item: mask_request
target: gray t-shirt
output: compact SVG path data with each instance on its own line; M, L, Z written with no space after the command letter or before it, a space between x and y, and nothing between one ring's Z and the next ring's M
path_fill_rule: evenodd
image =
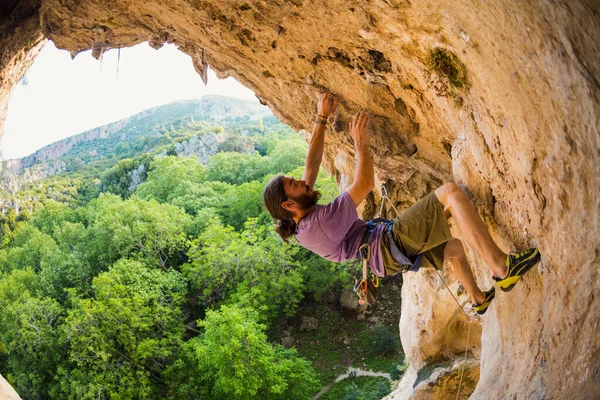
M313 212L299 221L296 230L295 237L299 244L311 251L330 261L341 262L356 258L367 224L359 218L353 202L348 193L344 192L327 205L315 205ZM370 267L374 274L381 277L385 275L381 254L381 233L385 227L379 225L371 235L371 252Z

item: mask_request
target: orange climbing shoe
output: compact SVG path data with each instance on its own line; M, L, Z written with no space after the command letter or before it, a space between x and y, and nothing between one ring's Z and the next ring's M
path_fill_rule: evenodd
M485 298L484 300L481 304L477 305L478 304L473 304L473 309L478 313L476 314L482 315L486 312L491 302L495 297L495 288L493 285L492 288L485 292L484 291Z
M535 265L541 258L538 248L534 247L524 252L517 254L510 254L506 260L506 265L508 268L508 274L506 278L502 279L497 277L493 277L502 291L507 292L513 289L513 288L523 275Z

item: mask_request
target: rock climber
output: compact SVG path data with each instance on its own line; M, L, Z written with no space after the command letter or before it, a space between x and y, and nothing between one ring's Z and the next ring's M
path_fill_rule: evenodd
M399 272L413 271L428 264L441 271L444 260L450 262L457 279L467 292L473 303L474 310L479 314L484 314L495 296L495 287L483 292L477 285L469 265L461 240L451 237L447 218L453 217L463 235L463 239L480 255L490 268L501 290L510 291L524 274L540 260L540 253L535 247L521 253L506 255L494 242L473 205L457 184L453 183L444 184L407 209L394 220L380 224L363 222L358 216L356 209L374 188L374 167L368 146L370 116L365 112L358 112L350 124L349 131L354 143L357 162L353 183L328 205L317 204L321 194L313 188L318 174L323 154L325 130L328 119L337 107L338 101L331 93L321 93L319 97L314 125L306 159L304 174L301 180L281 175L273 178L264 190L263 197L266 208L277 223L275 229L286 242L293 235L300 245L330 261L340 262L365 256L359 248L366 243L370 249L368 264L372 273L379 277L394 275Z

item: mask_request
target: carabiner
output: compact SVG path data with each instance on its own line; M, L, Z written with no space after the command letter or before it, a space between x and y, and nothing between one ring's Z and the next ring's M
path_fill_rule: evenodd
M375 288L378 288L379 286L379 277L375 275L375 279L373 281L373 279L371 280Z

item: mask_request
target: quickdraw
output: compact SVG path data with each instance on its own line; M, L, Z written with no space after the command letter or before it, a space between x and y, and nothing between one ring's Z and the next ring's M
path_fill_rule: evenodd
M353 290L357 292L359 298L358 302L360 305L367 304L374 304L376 299L376 294L373 289L379 287L379 277L375 275L373 279L369 279L368 274L370 269L368 265L370 257L370 246L367 242L360 246L359 250L362 260L362 276L361 281L357 280Z

